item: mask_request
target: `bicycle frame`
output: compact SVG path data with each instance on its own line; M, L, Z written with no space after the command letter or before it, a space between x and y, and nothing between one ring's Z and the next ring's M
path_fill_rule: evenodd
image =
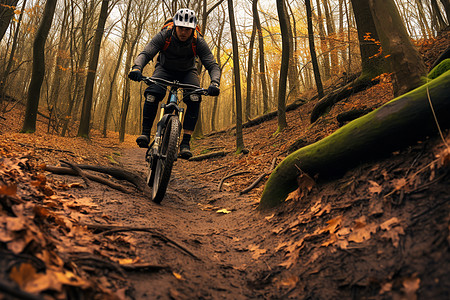
M208 95L207 90L194 85L184 84L177 81L169 81L162 79L145 77L141 80L148 84L157 84L166 88L170 86L169 96L165 104L161 104L161 111L154 140L146 152L146 160L149 164L149 170L147 176L147 184L152 187L152 200L157 203L161 202L164 196L170 177L172 166L178 155L176 155L179 145L182 127L181 126L184 116L184 108L179 107L180 102L192 94ZM183 89L183 97L178 97L179 89ZM187 89L193 91L185 92Z
M183 123L184 117L184 108L179 107L180 102L192 94L208 95L207 90L194 85L180 83L179 81L169 81L164 79L158 78L145 77L141 80L149 85L153 83L166 88L170 86L169 96L165 104L163 102L161 105L160 116L159 120L157 124L157 128L152 148L154 148L153 154L156 154L160 145L162 135L169 118L172 115L176 115L181 123ZM178 97L178 93L180 89L190 89L194 90L184 95L180 98Z

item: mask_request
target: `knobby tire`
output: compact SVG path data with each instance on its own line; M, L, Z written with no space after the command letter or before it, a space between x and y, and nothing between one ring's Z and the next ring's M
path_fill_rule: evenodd
M173 165L177 155L177 149L179 134L181 130L181 126L180 122L177 117L173 117L169 119L169 120L162 139L161 148L161 155L155 164L153 172L154 176L153 180L152 193L152 199L155 203L159 203L163 200L170 178Z

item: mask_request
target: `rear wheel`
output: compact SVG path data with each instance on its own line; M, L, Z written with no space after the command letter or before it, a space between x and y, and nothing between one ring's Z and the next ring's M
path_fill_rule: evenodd
M153 164L152 177L153 181L152 190L152 199L155 203L159 203L163 200L170 178L174 160L176 159L177 151L177 147L181 125L177 117L171 117L169 120L162 138L160 155L157 160Z

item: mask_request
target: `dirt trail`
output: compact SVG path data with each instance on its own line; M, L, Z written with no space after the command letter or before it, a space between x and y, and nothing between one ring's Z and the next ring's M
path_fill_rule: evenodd
M191 163L178 160L175 164L167 193L161 205L154 204L146 198L138 194L131 196L105 188L90 189L89 196L98 201L102 207L102 211L110 217L111 224L154 228L168 238L189 250L195 257L172 245L151 237L151 234L144 232L131 233L141 261L170 267L168 269L156 272L139 272L129 273L129 277L135 288L134 298L139 299L246 299L261 296L258 292L248 287L252 280L252 274L259 268L268 269L270 265L254 259L258 257L258 248L251 252L252 246L265 238L271 232L263 226L265 221L264 216L254 211L254 207L246 197L237 197L237 193L217 192L217 184L197 181L183 171L180 165ZM120 161L124 168L144 173L145 169L143 162L144 153L143 149L126 149ZM218 213L217 210L224 208L231 213Z

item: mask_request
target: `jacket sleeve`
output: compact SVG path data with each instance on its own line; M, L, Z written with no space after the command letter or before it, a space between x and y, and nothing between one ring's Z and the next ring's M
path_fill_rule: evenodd
M221 72L219 66L216 61L208 45L204 39L202 38L204 37L199 36L197 42L197 54L200 59L202 63L208 71L211 79L211 82L215 82L220 85L220 78Z
M149 61L153 60L157 53L163 49L166 40L165 35L168 31L161 31L153 37L151 41L147 44L143 50L136 58L133 65L132 69L138 69L142 71L143 68L147 65Z

